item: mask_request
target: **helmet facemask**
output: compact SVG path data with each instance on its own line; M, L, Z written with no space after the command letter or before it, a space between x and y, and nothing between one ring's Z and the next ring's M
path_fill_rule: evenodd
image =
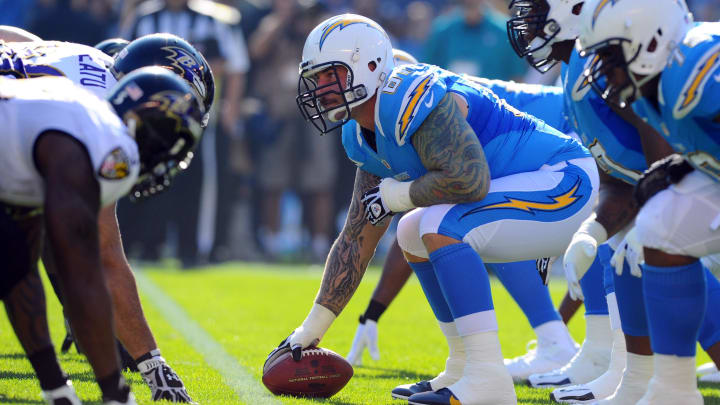
M584 2L580 0L512 0L509 7L513 16L507 22L506 27L509 40L514 50L521 58L525 58L530 65L541 73L547 72L559 61L551 56L554 44L565 41L574 40L577 36L577 20L583 7Z
M304 118L310 121L323 135L341 126L350 120L351 108L364 102L368 97L367 88L362 84L354 85L354 75L352 70L347 64L337 61L332 61L306 68L302 68L298 84L298 95L296 99L297 104ZM334 80L319 87L314 75L332 68L334 75ZM341 101L328 106L323 105L322 98L331 94L339 95ZM342 67L347 73L343 84L338 69Z
M594 90L606 101L620 108L624 108L638 98L638 92L640 88L654 78L657 74L644 76L639 79L631 72L630 65L636 60L642 48L642 44L633 52L631 40L623 38L611 38L580 52L580 57L587 57L592 59L590 65L583 73ZM630 54L629 59L625 54Z
M170 97L166 93L161 100L149 101L136 109L128 111L125 119L132 135L138 145L141 166L138 180L130 193L130 199L135 200L147 197L163 191L169 187L173 177L188 167L193 157L193 149L196 147L202 133L200 111L180 113L172 107L183 103L164 105Z

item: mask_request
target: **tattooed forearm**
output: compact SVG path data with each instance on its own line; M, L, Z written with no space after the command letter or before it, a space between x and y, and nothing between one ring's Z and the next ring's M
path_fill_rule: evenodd
M633 186L611 177L604 172L600 172L601 181L599 191L599 200L596 212L597 218L596 220L606 228L608 237L610 237L618 232L631 222L637 213L638 209L637 205L633 196Z
M388 226L374 226L365 220L361 197L365 191L377 185L381 181L378 177L358 169L351 203L344 228L332 247L327 260L321 286L316 299L317 303L329 309L337 315L341 312L356 290L373 255L378 242Z
M448 93L427 118L413 136L412 142L422 162L428 173L415 180L410 189L411 200L417 206L429 206L441 203L460 203L477 201L485 197L489 188L490 176L488 165L481 145L474 131L465 119L452 95Z

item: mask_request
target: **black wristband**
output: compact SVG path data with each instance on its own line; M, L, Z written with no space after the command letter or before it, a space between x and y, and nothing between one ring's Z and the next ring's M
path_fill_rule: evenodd
M387 306L372 298L365 312L361 317L361 321L360 322L364 324L367 319L377 322L379 318L384 312L387 308Z

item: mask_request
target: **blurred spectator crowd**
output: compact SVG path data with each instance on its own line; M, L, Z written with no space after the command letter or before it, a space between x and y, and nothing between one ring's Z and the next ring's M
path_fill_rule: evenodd
M91 45L112 37L131 39L153 32L171 32L188 40L206 56L215 74L217 91L210 127L189 171L161 198L135 204L123 201L117 210L126 250L130 258L153 261L176 256L185 268L229 260L323 261L344 219L353 186L355 167L344 155L339 134L320 135L302 120L296 106L298 66L306 34L328 16L352 11L379 21L391 37L394 47L412 53L417 59L461 73L496 79L536 82L549 79L527 70L527 64L515 56L504 33L508 0L61 0L0 0L0 24L22 27L47 40L69 41ZM687 0L698 21L720 20L720 3L716 0Z

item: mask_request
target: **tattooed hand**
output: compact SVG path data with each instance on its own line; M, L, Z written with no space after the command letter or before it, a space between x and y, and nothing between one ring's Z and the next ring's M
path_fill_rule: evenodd
M375 227L367 220L362 202L362 197L365 192L377 186L380 181L378 177L362 170L357 169L353 195L346 221L344 227L331 249L325 267L322 283L315 302L329 309L335 314L339 314L350 299L360 283L369 262L374 254L376 246L387 228L389 221L380 222Z
M410 198L416 206L428 206L444 203L461 203L478 201L485 197L489 189L490 177L488 165L481 145L474 131L465 118L467 112L462 110L451 93L448 92L413 135L412 143L428 173L415 180L410 188Z

